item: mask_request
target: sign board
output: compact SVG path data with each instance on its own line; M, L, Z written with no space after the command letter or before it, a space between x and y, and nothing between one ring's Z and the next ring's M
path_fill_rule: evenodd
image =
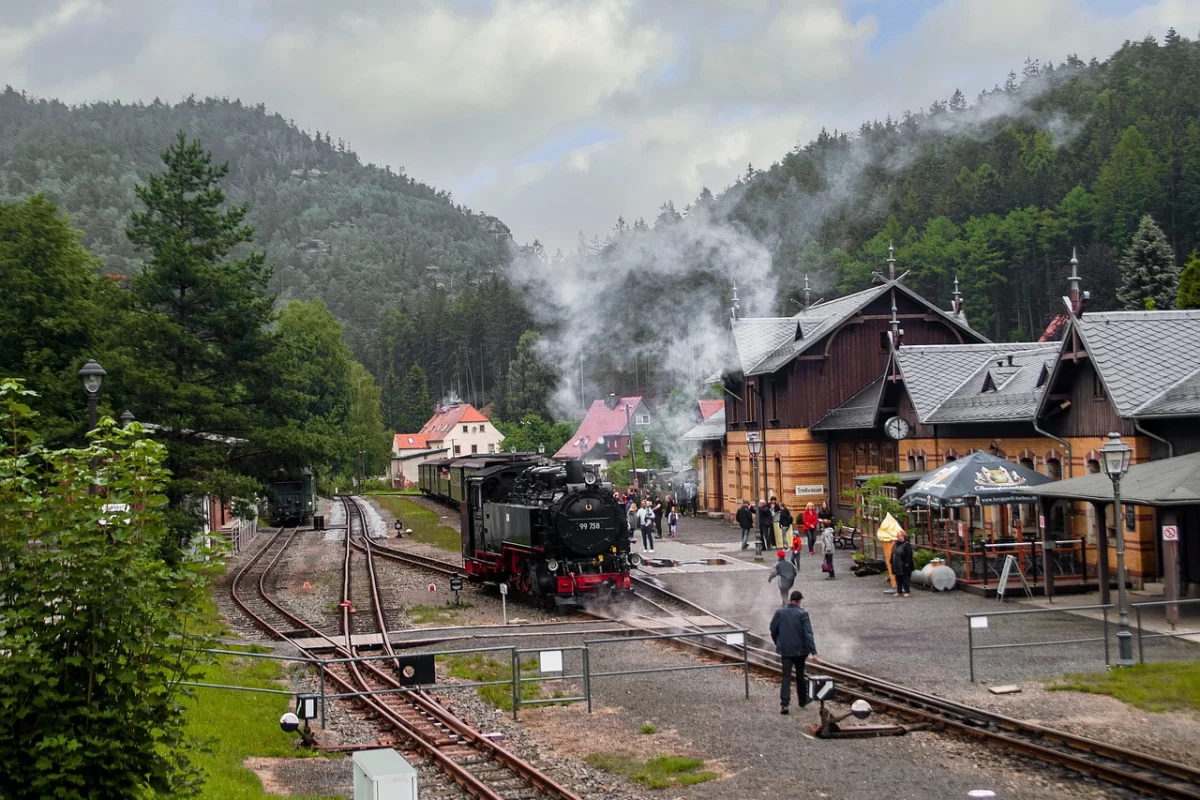
M727 645L734 646L742 646L744 643L744 635L741 633L732 633L726 635L725 640Z
M824 485L816 484L818 485L795 485L795 495L799 496L818 495L822 496L825 494Z
M1043 530L1046 528L1045 518L1044 515L1039 515L1039 528Z
M1125 505L1125 518L1126 532L1135 532L1136 530L1135 508L1131 505Z
M761 442L761 433L757 431L746 431L746 442Z
M498 583L499 590L501 595L506 596L508 592L508 585L505 583Z
M986 629L988 626L988 618L985 616L977 616L975 617L969 617L969 623L971 629Z
M539 668L542 673L561 673L563 670L563 657L561 649L551 651L539 651Z
M832 699L835 693L835 683L833 677L822 675L815 675L808 678L808 693L811 700L823 701Z
M1162 528L1162 538L1164 542L1168 541L1173 542L1178 541L1178 527L1174 525L1164 525Z

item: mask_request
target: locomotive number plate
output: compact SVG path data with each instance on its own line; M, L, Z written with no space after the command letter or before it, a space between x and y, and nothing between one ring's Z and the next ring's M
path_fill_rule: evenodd
M580 531L601 530L603 524L599 521L584 521L577 524Z

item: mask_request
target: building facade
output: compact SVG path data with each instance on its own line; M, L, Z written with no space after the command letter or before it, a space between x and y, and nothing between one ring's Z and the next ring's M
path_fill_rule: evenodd
M588 409L576 432L553 456L557 460L580 459L585 463L602 469L612 462L627 457L632 435L646 436L651 427L654 413L642 396L619 397L611 396L608 400L595 400Z

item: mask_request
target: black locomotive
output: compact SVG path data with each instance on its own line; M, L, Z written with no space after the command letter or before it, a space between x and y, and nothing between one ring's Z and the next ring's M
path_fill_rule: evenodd
M312 470L306 467L298 470L277 472L269 485L270 492L273 496L270 517L273 525L305 525L311 522L315 506L315 477Z
M462 506L462 546L465 571L474 580L507 583L514 592L552 600L560 605L578 603L587 596L630 590L629 569L641 562L640 556L630 553L630 537L623 510L612 496L612 487L587 471L578 460L562 463L526 461L503 464L478 470L466 480L466 501Z

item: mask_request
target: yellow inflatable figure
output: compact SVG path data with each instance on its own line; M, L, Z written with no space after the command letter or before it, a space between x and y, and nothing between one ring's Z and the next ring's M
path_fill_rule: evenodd
M888 569L889 580L894 589L896 583L895 577L891 569L891 556L894 544L899 534L903 529L896 519L888 512L876 531L876 537L883 545L883 550Z

